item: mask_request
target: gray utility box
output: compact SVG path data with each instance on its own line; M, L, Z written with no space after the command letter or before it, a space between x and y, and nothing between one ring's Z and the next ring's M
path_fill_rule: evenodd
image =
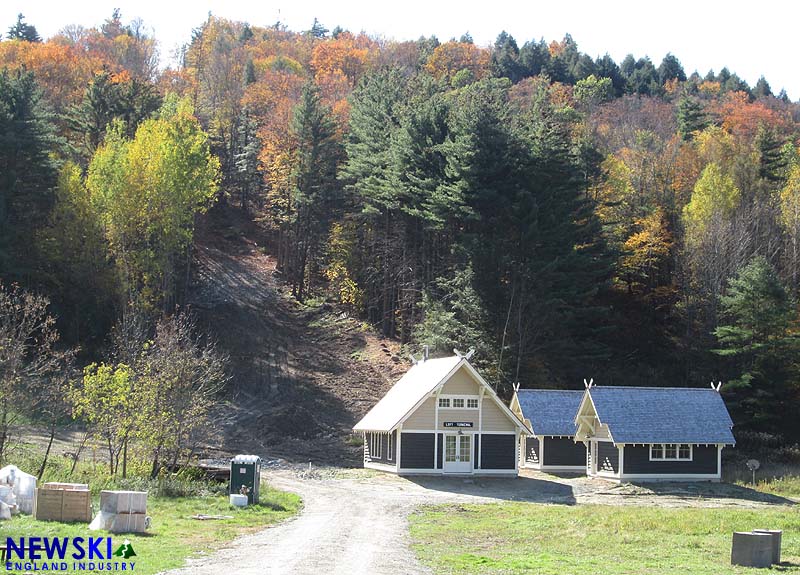
M246 494L248 498L248 504L255 504L259 503L259 493L261 462L261 458L254 455L238 455L231 459L230 486L230 494Z

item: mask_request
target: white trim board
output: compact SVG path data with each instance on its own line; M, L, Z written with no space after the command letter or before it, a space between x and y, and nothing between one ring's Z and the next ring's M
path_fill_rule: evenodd
M370 462L364 462L364 467L377 470L388 472L396 472L396 465L391 465L379 463Z
M622 481L638 480L645 481L721 481L721 474L622 474L619 479Z
M480 434L485 435L515 435L518 433L514 431L479 431L474 428L444 428L446 429L434 430L431 429L427 430L421 430L417 429L409 430L405 429L401 432L405 434L418 433L432 434L437 433L443 434L452 433L456 433L460 431L464 434L472 434L476 435Z
M529 462L525 462L521 467L525 469L531 469L540 471L577 472L586 473L586 465L566 466L543 466L537 463Z
M437 475L448 478L454 478L485 475L504 475L513 477L518 475L517 471L513 469L504 470L484 469L474 469L473 472L461 473L445 473L441 470L431 469L408 469L404 468L399 471L398 475Z

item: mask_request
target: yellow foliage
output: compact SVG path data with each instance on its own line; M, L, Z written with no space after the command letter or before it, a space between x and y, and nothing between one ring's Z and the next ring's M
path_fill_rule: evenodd
M449 81L453 75L463 69L469 70L473 75L475 79L481 79L487 76L489 71L490 54L488 50L479 48L470 43L458 42L451 41L438 46L431 55L426 65L426 70L436 78L445 78Z
M719 82L713 81L705 81L700 84L698 88L701 93L707 96L716 96L721 91L721 86Z
M630 285L641 284L654 286L654 280L658 270L668 262L674 242L673 237L667 227L667 219L663 209L659 208L650 214L636 220L635 225L637 231L626 240L624 247L626 254L622 257L620 262L621 274Z
M684 207L683 216L686 227L687 242L692 243L702 235L715 216L727 217L731 215L738 206L741 198L741 193L730 176L723 172L719 165L712 162L706 166L696 184L690 202Z
M794 236L800 235L800 166L795 165L792 169L786 184L781 193L780 199L781 215L781 221L786 231Z
M355 226L351 223L334 223L331 228L328 245L328 252L329 262L324 274L327 280L331 283L331 287L337 294L340 303L349 306L355 310L359 310L363 304L364 292L351 277L348 265L355 243Z

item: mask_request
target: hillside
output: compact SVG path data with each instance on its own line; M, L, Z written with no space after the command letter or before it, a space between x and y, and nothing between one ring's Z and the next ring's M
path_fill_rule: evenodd
M362 457L360 443L346 441L352 426L388 388L402 371L405 363L397 355L398 345L379 338L357 321L340 314L328 305L301 306L285 292L274 258L264 244L259 228L234 208L219 208L201 220L197 238L195 278L190 293L189 304L207 330L217 339L220 349L229 355L231 380L225 395L230 405L224 407L225 452L248 452L300 462L313 461L333 464L358 463Z
M68 418L123 385L142 408L133 414L123 400L103 431L122 454L131 432L147 443L153 466L190 455L195 445L218 443L201 432L224 428L231 448L345 460L357 451L343 444L348 428L402 367L396 346L427 347L435 354L474 347L481 372L504 395L514 386L577 389L585 377L606 385L696 386L720 380L739 435L763 432L790 446L800 439L800 420L782 417L800 404L800 105L762 79L752 88L730 68L692 73L670 52L660 63L630 54L620 62L583 52L569 33L557 41L515 39L502 31L491 46L476 45L471 37L393 41L340 29L291 30L282 24L267 27L210 16L192 32L178 67L165 69L158 61L157 39L115 11L100 26L43 38L21 16L0 49L0 173L0 263L0 296L12 310L24 303L51 327L42 339L33 328L20 338L39 343L36 353L18 352L4 393L16 397L47 381L52 404L26 406L26 417ZM208 331L233 361L228 366L205 345ZM64 403L63 373L82 397ZM179 311L188 305L200 314L201 330ZM217 404L216 388L224 383L231 408ZM221 413L210 426L205 415Z

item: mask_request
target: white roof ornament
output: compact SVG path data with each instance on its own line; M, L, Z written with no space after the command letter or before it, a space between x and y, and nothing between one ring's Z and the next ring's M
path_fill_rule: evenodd
M513 389L515 393L519 391L520 386L520 382L515 382L517 383L513 384Z
M412 365L416 365L418 362L418 361L413 354L409 354L408 356L412 363Z
M427 361L429 357L429 347L428 345L424 345L423 348L423 356L422 361Z
M584 377L583 382L586 389L590 389L593 385L593 378L589 378L591 379L587 382L587 381Z
M476 350L474 349L476 348L470 348L466 355L465 356L464 355L465 359L470 360L474 355Z
M454 354L460 358L464 358L464 354L457 349L455 348L453 348L453 350Z

